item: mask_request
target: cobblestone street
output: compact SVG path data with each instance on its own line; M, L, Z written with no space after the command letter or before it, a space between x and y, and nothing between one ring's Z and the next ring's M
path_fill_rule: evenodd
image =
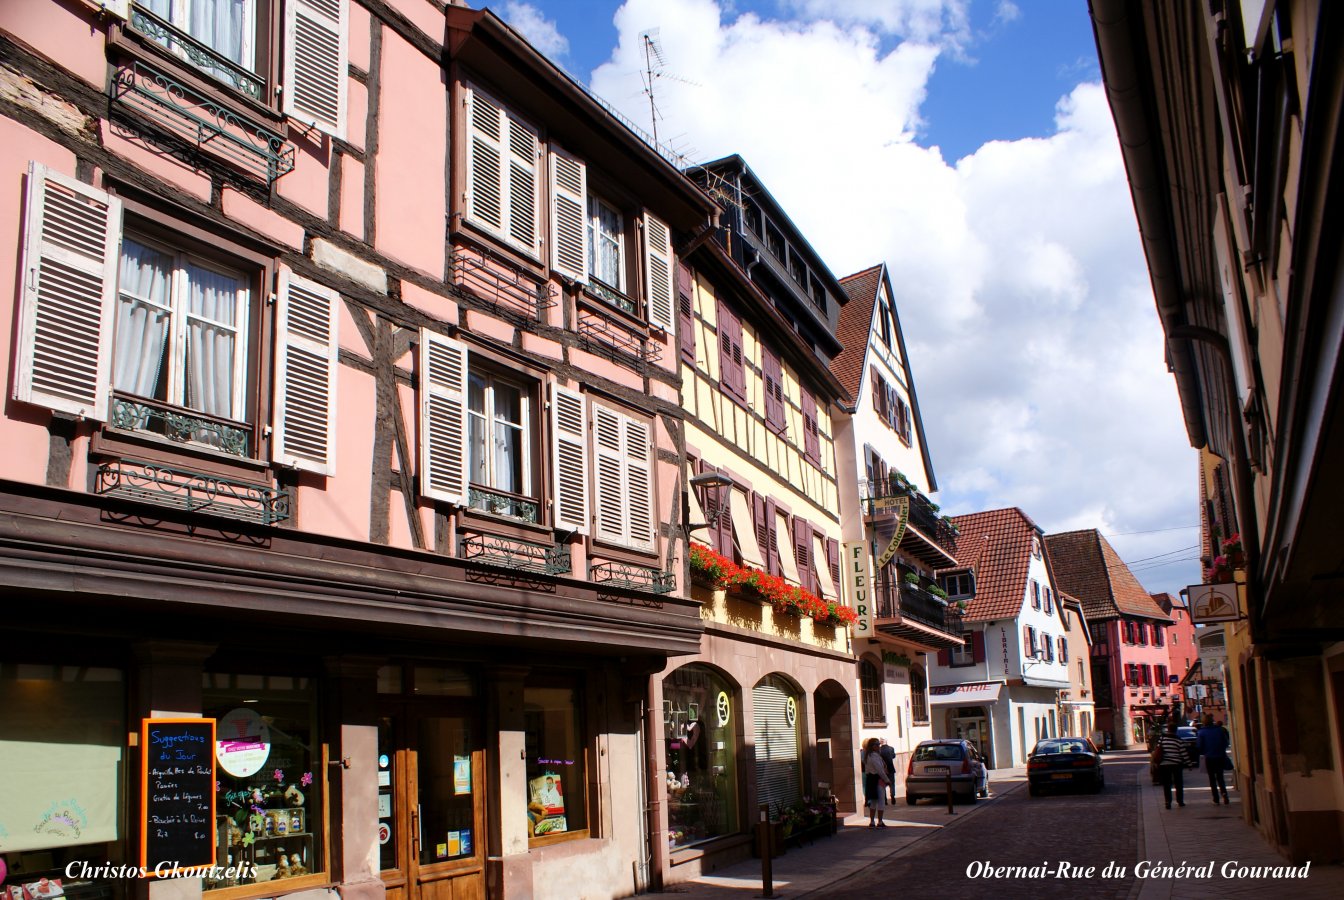
M1032 798L1021 781L1006 787L997 799L952 828L940 829L903 852L873 864L853 876L808 895L814 897L856 898L888 894L893 885L919 885L936 892L940 884L957 898L1001 898L1029 893L1032 897L1071 897L1128 898L1135 882L1133 867L1139 840L1135 773L1144 763L1136 758L1107 760L1107 785L1103 794L1065 793ZM1049 874L1041 879L967 876L977 861L993 868L1015 866L1048 868ZM1094 867L1093 878L1056 878L1062 862L1083 870ZM1125 867L1125 877L1108 879L1101 877L1110 863ZM906 811L904 806L897 808L897 817Z
M1145 752L1125 751L1106 754L1106 788L1100 795L1069 793L1030 798L1023 769L995 771L991 779L993 799L973 805L958 804L950 817L945 806L925 801L911 808L902 802L888 809L888 828L868 829L862 817L850 817L836 836L791 849L774 863L775 898L873 898L913 889L956 897L997 899L1014 897L1075 898L1080 896L1134 900L1194 900L1214 894L1219 896L1329 898L1344 896L1344 867L1313 862L1307 879L1225 875L1224 866L1289 866L1242 818L1241 794L1233 787L1230 806L1212 805L1203 773L1186 773L1186 808L1163 810L1161 789L1150 783ZM685 900L761 897L760 862L748 860L665 890ZM1210 878L1183 872L1178 878L1140 877L1135 866L1213 866ZM1049 870L1045 877L976 871L985 867L1041 867ZM1112 865L1124 873L1105 874Z

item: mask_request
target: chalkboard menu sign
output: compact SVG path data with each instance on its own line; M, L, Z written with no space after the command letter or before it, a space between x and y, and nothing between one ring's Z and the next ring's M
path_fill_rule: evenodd
M212 718L147 718L142 721L141 745L142 767L142 816L141 865L150 873L168 874L175 867L182 869L199 866L212 866L216 863L215 817L215 748L216 720Z

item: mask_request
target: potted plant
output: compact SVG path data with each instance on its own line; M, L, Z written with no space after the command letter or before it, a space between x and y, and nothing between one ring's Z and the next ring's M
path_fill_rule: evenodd
M1222 551L1232 569L1244 569L1246 565L1246 555L1239 534L1234 534L1222 542Z

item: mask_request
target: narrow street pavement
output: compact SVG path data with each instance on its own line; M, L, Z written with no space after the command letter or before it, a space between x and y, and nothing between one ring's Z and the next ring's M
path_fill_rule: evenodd
M950 896L996 900L1018 896L1075 898L1079 896L1157 900L1226 896L1344 897L1344 867L1313 864L1306 879L1239 877L1237 866L1288 866L1241 818L1240 797L1233 791L1231 807L1213 804L1202 772L1187 773L1186 808L1163 809L1161 790L1150 783L1144 752L1119 752L1106 756L1107 787L1100 795L1072 793L1030 798L1023 769L995 771L992 798L974 805L958 804L954 815L927 800L912 808L901 802L890 811L887 829L867 829L865 819L851 817L835 837L790 850L774 861L774 897L867 898L889 895L895 889L948 890ZM667 891L687 900L761 897L760 861L750 860ZM1176 878L1153 877L1142 869L1184 863L1211 868L1211 878L1188 872ZM986 868L1025 867L1024 873L981 872Z

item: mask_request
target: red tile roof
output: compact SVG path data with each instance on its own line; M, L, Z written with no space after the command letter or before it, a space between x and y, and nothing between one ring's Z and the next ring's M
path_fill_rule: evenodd
M1055 581L1059 588L1079 598L1089 621L1103 621L1124 615L1169 621L1167 615L1142 586L1114 549L1095 528L1046 536L1045 543Z
M965 618L969 621L984 621L1017 617L1025 600L1032 538L1039 531L1031 519L1017 507L952 517L960 532L956 544L955 556L961 566L968 566L974 570L976 594L969 602Z
M882 263L860 272L841 278L839 282L850 299L841 307L836 334L844 349L832 360L832 370L842 384L849 392L852 403L857 404L862 378L876 297L881 285Z

